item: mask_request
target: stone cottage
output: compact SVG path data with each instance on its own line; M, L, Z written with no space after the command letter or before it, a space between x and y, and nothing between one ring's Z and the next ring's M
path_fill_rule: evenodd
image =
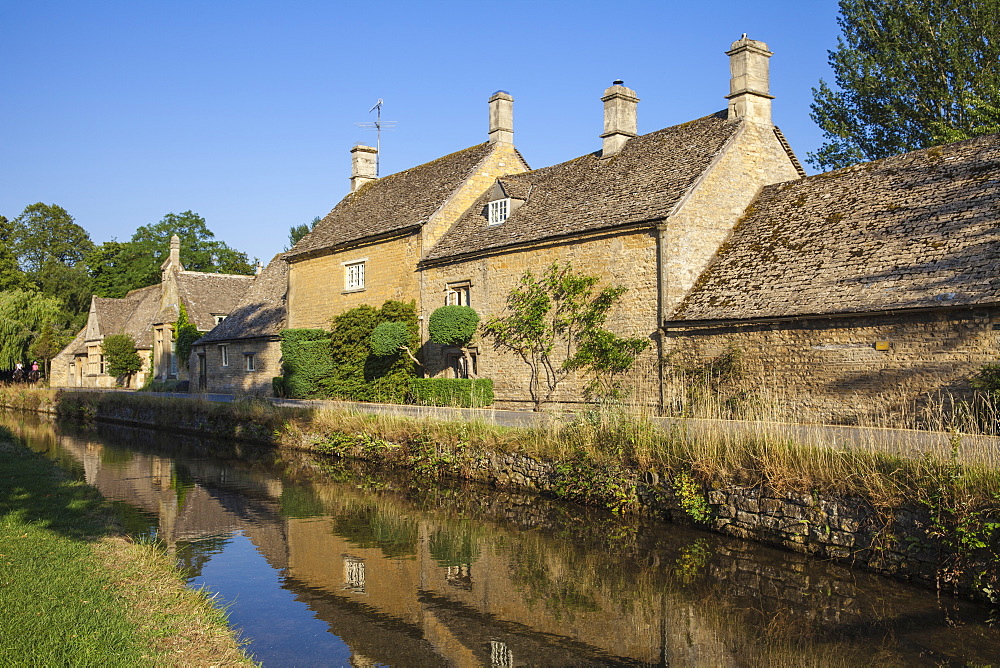
M352 149L351 191L337 206L288 252L288 328L327 328L333 316L360 305L381 306L386 300L417 301L421 300L420 275L416 270L417 261L444 235L477 198L494 184L496 177L524 171L529 167L513 145L513 98L501 90L489 98L489 137L488 141L389 176L378 178L376 149L359 145Z
M728 110L643 135L637 135L637 94L618 80L603 93L604 121L601 150L555 166L498 178L420 260L423 313L448 303L469 304L484 318L502 313L507 295L527 269L538 275L554 262L571 262L577 271L602 278L602 284L626 285L628 291L609 316L608 326L619 335L649 337L651 346L638 363L637 391L655 406L659 401L660 361L665 353L659 327L678 306L763 186L796 178L804 172L771 119L768 61L772 54L763 42L741 38L729 51L731 74ZM473 349L477 374L493 379L499 405L528 407L529 368L516 356L495 351L481 343ZM428 344L423 347L431 374L462 374L455 352ZM581 383L567 382L555 399L564 405L582 401Z
M185 271L180 261L180 240L175 234L171 240L170 253L161 268L161 284L132 291L120 299L93 297L87 324L68 346L52 360L50 385L54 387L114 387L117 379L107 374L101 342L110 334L128 334L135 340L138 352L144 361L143 369L132 380L133 386L140 386L150 377L160 380L183 380L187 378L187 364L178 362L176 353L175 328L183 304L189 320L201 331L207 332L224 319L255 281L253 276Z
M845 422L899 411L915 397L925 396L931 404L966 393L969 377L986 363L996 363L1000 330L1000 196L1000 136L992 135L914 152L764 188L687 296L664 318L665 348L684 364L705 364L729 348L743 351L750 382L780 396L776 397L798 419Z
M288 280L288 265L283 254L278 254L256 277L246 294L226 318L192 346L190 362L191 374L191 391L237 394L272 394L272 378L281 374L281 355L279 333L285 326L287 316L286 299Z

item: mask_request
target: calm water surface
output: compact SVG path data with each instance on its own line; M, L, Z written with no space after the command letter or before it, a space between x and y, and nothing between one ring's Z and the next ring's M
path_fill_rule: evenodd
M92 431L6 415L7 428L123 506L131 533L158 537L177 558L192 584L219 594L254 657L266 666L565 666L982 665L1000 662L1000 633L989 625L990 610L833 564L670 525L628 520L527 495L393 478L367 468L324 459L127 428L102 428Z

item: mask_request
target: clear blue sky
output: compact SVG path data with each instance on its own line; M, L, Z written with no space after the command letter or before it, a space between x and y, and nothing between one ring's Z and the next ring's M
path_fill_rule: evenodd
M385 99L383 119L398 121L397 129L383 134L382 175L402 170L487 139L487 97L501 88L515 97L515 143L533 168L558 163L600 148L603 90L618 77L639 94L639 129L642 134L724 109L729 77L726 50L744 32L770 46L774 118L801 159L821 145L821 134L808 117L812 86L831 76L826 57L838 37L836 0L646 1L369 2L180 0L104 2L85 0L0 0L3 57L0 61L0 214L12 218L33 202L56 203L66 208L97 242L128 239L139 225L157 222L165 213L192 210L204 216L218 239L265 261L286 246L288 228L325 214L348 192L351 147L358 142L374 144L375 136L355 123L375 120L369 110L379 97Z

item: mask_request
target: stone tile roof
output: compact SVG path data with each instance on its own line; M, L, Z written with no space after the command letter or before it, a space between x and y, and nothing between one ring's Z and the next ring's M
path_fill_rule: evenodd
M285 326L288 265L283 254L277 254L256 278L246 295L224 321L215 327L196 343L202 343L276 335Z
M246 296L254 281L255 276L182 271L177 274L178 293L185 305L189 319L202 331L209 331L216 326L214 314L230 314L240 301Z
M686 123L630 139L617 155L604 159L596 152L556 165L502 178L501 183L510 195L528 198L522 207L515 209L503 224L489 226L486 214L487 194L463 216L426 256L425 261L440 260L578 233L662 219L666 217L740 127L742 121L727 121L725 111Z
M108 331L102 326L102 334L126 333L133 337L138 348L151 348L153 343L152 330L152 323L159 309L160 303L160 284L131 291L123 300L132 302L134 306L122 329L117 332Z
M354 193L350 193L308 234L299 241L287 254L290 259L353 241L401 230L423 224L434 214L447 199L473 172L496 145L484 143L448 155L416 167L367 183Z
M108 298L94 297L94 308L100 336L104 336L122 332L128 320L138 303L138 299L120 298Z
M676 320L744 319L968 305L1000 301L1000 135L992 135L906 154L765 188L672 318Z

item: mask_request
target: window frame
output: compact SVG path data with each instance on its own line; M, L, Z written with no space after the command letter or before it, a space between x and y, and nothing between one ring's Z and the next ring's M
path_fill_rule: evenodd
M253 372L257 370L256 365L256 353L251 352L244 353L245 363L244 367L246 372Z
M509 197L493 200L488 203L488 225L492 226L501 224L509 218L511 210L511 202Z
M457 281L446 284L445 293L445 305L448 306L454 305L471 307L471 286L472 284L470 280Z
M229 344L219 344L220 358L220 367L229 367Z
M342 262L341 263L344 269L344 287L343 292L356 292L365 290L367 287L367 274L366 265L368 262L368 257Z

